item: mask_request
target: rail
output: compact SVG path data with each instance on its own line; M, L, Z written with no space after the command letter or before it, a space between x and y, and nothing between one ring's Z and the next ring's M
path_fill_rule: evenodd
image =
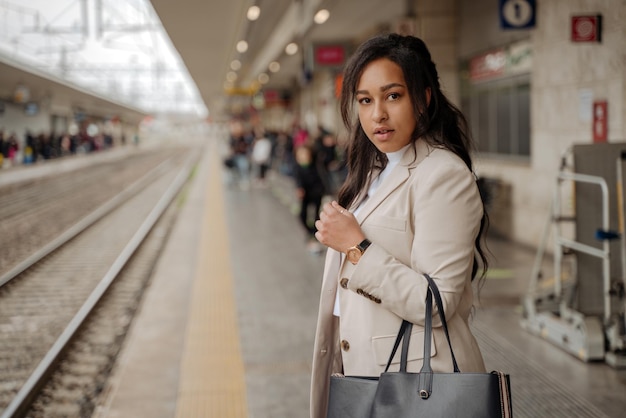
M189 177L197 156L190 155L179 172L166 191L160 199L96 287L40 362L2 414L0 418L12 418L21 417L28 412L28 408L45 382L57 361L63 352L99 301L141 244L175 197L180 191ZM145 176L121 193L130 193L129 189L134 189L148 177ZM153 170L152 174L162 166L162 164ZM109 205L115 198L105 204Z
M56 238L0 276L0 287L3 286L21 273L59 248L123 203L150 182L152 178L165 168L169 162L165 161L156 167L132 184L88 215L83 218Z

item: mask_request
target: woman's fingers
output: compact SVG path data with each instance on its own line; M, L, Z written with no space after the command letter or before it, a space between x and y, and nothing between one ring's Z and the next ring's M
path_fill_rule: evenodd
M337 203L339 202L333 201L330 204L333 208L341 214L346 214L348 211L344 208Z
M315 234L316 239L321 243L337 250L342 251L350 245L357 237L361 235L359 226L351 212L344 208L335 201L333 201L324 205L320 213L319 220L314 223L317 230Z

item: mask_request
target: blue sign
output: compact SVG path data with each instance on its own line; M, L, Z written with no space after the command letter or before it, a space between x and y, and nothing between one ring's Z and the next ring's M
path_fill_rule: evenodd
M535 27L536 17L536 0L499 0L500 27L504 29L527 29Z

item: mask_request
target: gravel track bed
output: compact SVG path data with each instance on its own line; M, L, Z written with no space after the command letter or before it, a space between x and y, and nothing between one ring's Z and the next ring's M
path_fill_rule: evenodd
M84 232L0 289L0 403L0 411L5 409L31 373L105 274L176 175L185 154L181 152L172 159L171 169L150 185ZM33 408L31 416L59 417L84 416L93 403L88 400L96 396L102 385L96 382L107 374L123 339L160 247L160 238L166 236L161 226L151 233L150 243L142 246L132 260L141 260L146 257L148 261L133 261L136 267L124 269L132 277L127 284L114 284L104 299L113 300L110 313L100 309L82 331L86 342L74 342L74 348L62 363L60 370L50 382ZM151 164L129 164L143 167L143 174L173 155L171 151L165 156L158 154L144 160L151 160ZM140 173L133 171L134 179L119 182L119 189L107 196L106 200L140 177ZM69 210L66 206L56 204L58 199L53 199L51 212ZM108 166L109 170L121 172L127 164ZM117 291L122 296L112 297ZM91 207L85 214L96 207Z
M172 156L172 150L161 150L142 153L134 153L119 161L101 163L92 167L0 189L0 246L3 250L0 259L0 275L4 273L57 236L163 161Z
M150 281L150 275L177 215L178 208L175 202L166 212L148 238L110 288L59 363L58 370L54 373L37 398L26 416L30 418L79 418L90 417L99 403L100 397L115 363L135 313L139 306L144 292Z

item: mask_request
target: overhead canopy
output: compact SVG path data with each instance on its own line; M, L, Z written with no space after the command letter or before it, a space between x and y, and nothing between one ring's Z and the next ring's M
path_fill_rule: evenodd
M347 42L358 39L387 25L399 22L407 12L407 0L351 0L333 1L311 0L265 0L253 2L246 0L213 1L199 0L150 0L171 40L181 56L207 107L212 114L220 112L224 105L226 75L230 70L229 65L235 58L242 62L236 83L244 92L255 82L262 71L271 75L266 88L291 88L302 75L302 39L312 43L326 43ZM319 26L313 22L313 17L320 8L330 10L330 19ZM251 22L246 19L247 8L254 4L260 5L261 11L259 19ZM295 55L287 57L283 50L289 41L299 43L300 51ZM278 61L282 67L278 73L272 74L266 70L271 61ZM243 53L236 52L236 45L241 39L248 42L248 50Z
M146 113L129 105L123 104L94 92L71 84L59 78L35 70L6 58L0 57L0 99L13 101L18 86L23 86L28 92L31 100L42 106L49 106L54 113L70 116L77 111L104 118L111 118L116 117L131 124L137 124L145 117Z

